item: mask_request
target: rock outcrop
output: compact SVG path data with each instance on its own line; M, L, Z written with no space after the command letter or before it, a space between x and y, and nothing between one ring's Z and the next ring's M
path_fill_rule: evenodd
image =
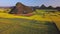
M13 14L25 14L32 13L33 12L32 8L29 7L22 4L23 3L18 2L14 8L12 8L12 10L8 13Z

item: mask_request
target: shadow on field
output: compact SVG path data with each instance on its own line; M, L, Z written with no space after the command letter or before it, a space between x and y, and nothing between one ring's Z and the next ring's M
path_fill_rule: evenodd
M14 18L0 18L0 34L59 34L59 31L55 23L53 22L46 21L42 21L30 20L26 19Z

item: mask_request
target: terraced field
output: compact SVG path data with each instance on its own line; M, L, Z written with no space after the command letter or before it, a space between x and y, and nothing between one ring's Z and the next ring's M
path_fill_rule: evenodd
M58 11L54 12L56 13L48 12L44 12L43 15L44 13L43 17L48 18L52 19L50 20L54 22L55 22L55 23L59 29L60 31L60 12ZM42 11L41 9L40 11ZM45 11L44 9L43 11Z
M59 31L57 29L54 23L52 22L46 21L42 21L30 20L18 18L12 18L14 19L10 18L0 18L0 34L58 34Z
M60 34L58 33L59 31L58 28L60 29L60 25L59 24L60 24L60 15L59 15L60 13L59 12L56 12L56 13L47 13L47 12L45 12L45 10L37 10L37 12L36 13L35 12L33 16L27 17L27 16L16 16L16 15L12 15L7 13L0 13L0 34ZM56 25L58 26L56 27ZM57 28L58 27L58 28Z

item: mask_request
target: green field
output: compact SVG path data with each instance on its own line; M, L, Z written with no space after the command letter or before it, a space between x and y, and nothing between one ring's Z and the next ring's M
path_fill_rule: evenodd
M0 29L0 34L57 34L58 32L58 31L54 25L53 22L45 21L39 21L33 20L21 19L15 18L13 19L9 18L11 19L7 18L0 18L0 21L2 20L2 22L0 22Z
M55 23L57 26L60 27L59 25L59 18L60 16L59 15L60 14L59 12L56 12L56 13L47 13L46 10L37 10L36 12L34 12L35 15L28 17L27 16L17 16L18 17L9 14L2 13L0 14L0 34L58 34L59 31L58 31L58 29L56 28ZM22 17L24 17L22 18ZM2 14L2 15L1 15ZM5 15L5 16L4 15ZM9 16L9 17L8 17ZM60 28L59 29L60 29Z

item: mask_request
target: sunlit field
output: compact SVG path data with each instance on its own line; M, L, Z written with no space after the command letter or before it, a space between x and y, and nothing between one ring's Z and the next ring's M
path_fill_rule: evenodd
M9 11L5 10L2 10L1 8L0 13L0 34L54 34L52 33L57 34L57 30L56 29L54 25L53 27L53 24L54 22L57 26L59 30L60 28L60 12L58 11L57 11L53 13L51 12L47 12L47 10L38 10L38 9L32 13L35 14L31 16L17 15L12 14L14 15L10 14L7 13L11 10L9 8ZM55 29L54 30L54 28L55 28Z

